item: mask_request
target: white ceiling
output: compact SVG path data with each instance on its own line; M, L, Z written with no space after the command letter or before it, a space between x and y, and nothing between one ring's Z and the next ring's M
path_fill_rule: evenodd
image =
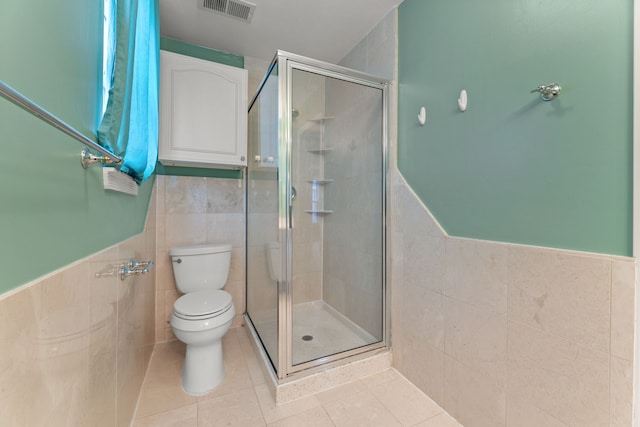
M346 55L389 11L402 2L401 0L250 0L256 7L251 23L246 23L198 8L198 0L160 0L161 35L167 37L239 55L271 60L278 49L329 62L336 63Z

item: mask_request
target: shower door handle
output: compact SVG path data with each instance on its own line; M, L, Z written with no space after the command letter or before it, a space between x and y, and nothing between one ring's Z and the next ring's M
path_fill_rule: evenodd
M289 222L288 227L289 229L293 229L293 206L291 205L289 205Z
M289 208L288 216L289 218L289 227L287 228L292 229L293 227L293 203L297 195L297 192L294 186L291 186L291 192Z

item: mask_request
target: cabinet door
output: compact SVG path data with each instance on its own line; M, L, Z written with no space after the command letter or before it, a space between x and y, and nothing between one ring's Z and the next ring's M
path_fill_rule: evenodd
M159 152L159 159L163 164L202 167L241 168L246 166L247 114L247 71L242 69L173 53L161 50L161 78L160 111L161 130Z

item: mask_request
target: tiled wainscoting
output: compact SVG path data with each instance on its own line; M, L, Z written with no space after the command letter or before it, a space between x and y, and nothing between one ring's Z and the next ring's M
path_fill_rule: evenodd
M634 311L635 264L633 259L450 237L446 236L397 172L393 177L394 220L393 231L392 326L394 366L466 427L631 426Z
M147 275L133 276L121 281L110 267L135 259L139 261L154 260L156 220L154 210L150 208L144 232L117 245L61 269L0 297L0 425L16 427L35 426L128 426L133 416L154 343L155 268ZM150 204L155 205L155 193Z
M392 191L393 212L392 253L392 340L395 368L465 426L631 426L635 264L633 259L447 237L400 177L394 171ZM202 187L204 209L230 209L235 196L215 208L220 194L238 195L238 181L213 179L215 187L233 187L209 196L207 179L160 177L151 204L159 209L150 209L145 232L4 295L0 300L0 424L10 426L43 425L127 425L133 414L155 338L154 323L160 326L157 332L166 331L164 307L172 307L166 294L177 295L168 278L171 272L166 252L168 244L192 243L183 237L232 240L238 264L233 268L230 285L238 311L243 312L243 256L236 233L244 233L239 212L194 212L185 208L195 193L167 203L167 195L158 192L169 185L179 188L185 180ZM155 259L158 265L148 276L131 277L123 281L108 275L109 267L134 258L140 260ZM196 231L174 225L196 219ZM158 317L154 322L155 296L159 296ZM329 406L323 404L324 414L330 417ZM209 229L230 235L207 234ZM159 333L158 342L170 338ZM263 422L269 422L261 405ZM158 273L158 292L153 288Z

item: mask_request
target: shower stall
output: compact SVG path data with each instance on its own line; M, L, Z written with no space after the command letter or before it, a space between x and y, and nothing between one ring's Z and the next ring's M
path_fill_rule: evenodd
M385 257L385 180L387 168L387 81L349 69L278 51L249 107L247 190L247 306L246 321L270 362L273 372L280 380L297 377L343 359L351 360L387 346L388 325L386 312Z

